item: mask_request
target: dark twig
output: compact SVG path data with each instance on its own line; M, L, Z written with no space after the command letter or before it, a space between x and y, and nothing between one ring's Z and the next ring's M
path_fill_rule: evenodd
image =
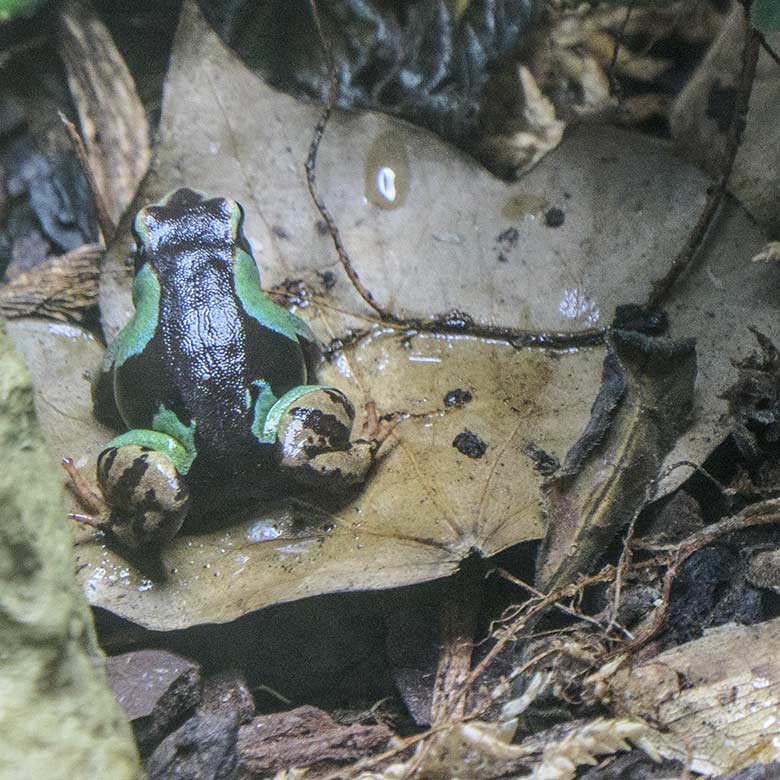
M331 51L324 37L315 0L309 0L316 28L328 61L330 76L328 93L324 107L316 125L305 166L308 187L310 195L328 228L341 264L355 289L367 304L383 319L388 319L389 313L376 302L371 292L362 284L343 243L338 227L316 188L316 162L318 150L333 107L336 102L338 94L337 73Z
M352 264L342 240L336 223L316 189L316 161L318 149L331 112L334 90L331 86L327 103L317 123L305 165L309 192L311 197L327 226L331 236L340 261L353 286L366 303L384 320L388 318L389 313L375 301L371 293L362 283ZM335 84L335 77L331 79L331 85Z
M765 37L762 33L758 32L759 41L761 46L768 55L780 66L780 56L773 48L768 42Z
M686 244L674 260L666 275L655 283L646 306L653 309L660 307L678 279L691 266L704 242L724 197L744 130L755 73L760 43L760 33L747 26L745 43L742 52L742 66L734 110L729 127L726 142L726 147L721 174L715 186L710 190L703 210Z

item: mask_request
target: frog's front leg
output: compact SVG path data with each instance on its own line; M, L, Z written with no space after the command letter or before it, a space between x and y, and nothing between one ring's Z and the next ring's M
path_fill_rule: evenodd
M171 540L181 528L190 505L190 494L182 472L186 473L192 461L181 444L166 434L151 430L135 429L115 438L99 455L97 465L97 481L108 508L107 517L90 524L109 533L121 544L132 550L151 550Z
M396 423L379 423L373 403L368 406L366 422L358 439L351 438L356 411L346 395L338 389L318 386L301 386L289 391L272 406L266 418L263 434L266 441L274 441L280 465L302 483L314 484L335 492L347 489L364 481L381 445Z

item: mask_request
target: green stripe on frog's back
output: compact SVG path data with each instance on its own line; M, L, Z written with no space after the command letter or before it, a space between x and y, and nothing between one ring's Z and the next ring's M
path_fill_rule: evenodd
M106 349L105 360L118 369L129 357L140 354L151 340L157 330L161 292L158 278L149 265L145 265L136 274L132 287L132 294L135 312L133 317L110 344Z
M260 288L260 278L254 259L242 249L236 249L234 263L234 281L236 293L246 312L262 326L274 331L294 341L304 340L313 344L316 343L315 337L305 322L284 308L273 303L264 296Z

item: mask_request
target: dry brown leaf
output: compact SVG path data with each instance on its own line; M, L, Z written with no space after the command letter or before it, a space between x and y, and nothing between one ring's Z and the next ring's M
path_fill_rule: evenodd
M69 83L91 169L110 217L115 225L131 201L151 159L148 122L132 77L107 28L86 0L68 0L61 9L59 31L60 55L65 65ZM104 236L108 243L114 236Z

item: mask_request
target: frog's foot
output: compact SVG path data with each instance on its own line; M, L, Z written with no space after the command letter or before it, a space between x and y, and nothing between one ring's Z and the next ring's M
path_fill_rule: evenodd
M97 467L98 483L110 511L103 525L119 543L133 550L150 549L166 543L178 532L186 516L190 501L189 490L169 457L163 453L138 444L124 444L120 446L110 446L99 455Z
M70 486L77 499L84 509L90 513L90 515L77 515L78 519L82 520L86 523L88 518L98 517L104 514L107 508L105 501L96 493L92 489L88 481L83 475L72 459L67 457L62 459L62 465L70 480ZM93 523L87 523L91 525L96 525Z
M68 515L72 520L98 531L105 531L109 530L108 518L110 514L109 507L100 495L96 494L87 480L71 458L64 458L61 464L68 475L71 489L79 503L89 514L72 513ZM89 540L85 539L76 539L74 543L78 545Z
M364 481L381 445L398 421L379 420L374 403L366 405L366 417L360 437L352 440L352 431L355 415L354 407L344 393L333 388L313 387L297 394L288 401L283 397L278 403L285 404L283 410L269 413L276 418L276 447L280 465L299 481L337 492L347 489Z

